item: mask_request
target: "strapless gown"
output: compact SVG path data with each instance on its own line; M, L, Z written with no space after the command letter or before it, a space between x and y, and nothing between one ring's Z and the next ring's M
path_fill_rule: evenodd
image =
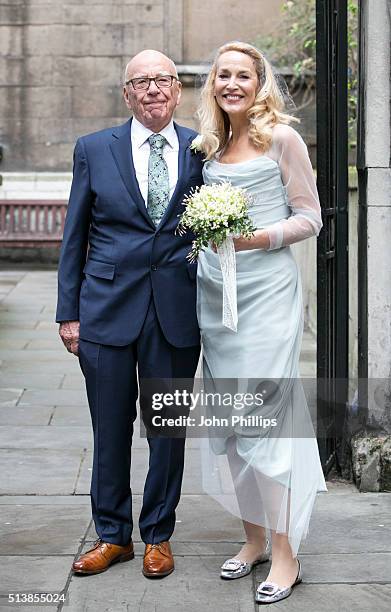
M299 374L299 361L303 330L302 288L299 271L290 246L268 251L260 249L236 252L236 263L238 324L236 333L222 325L222 276L218 256L208 247L199 257L197 277L197 309L202 341L203 360L202 364L204 389L223 392L229 388L241 393L265 391L265 401L262 407L250 405L240 411L241 416L259 418L226 427L220 432L218 425L209 427L209 437L203 440L202 461L204 489L232 513L245 520L288 535L293 552L297 553L301 540L307 533L310 518L317 492L327 490L321 466L316 438ZM214 160L205 163L203 172L206 185L227 181L246 190L250 196L249 214L258 229L290 217L287 192L282 180L278 163L265 155L242 163L224 164ZM232 405L227 408L208 406L207 417L230 417L237 409ZM275 418L278 426L264 429L260 424L259 416Z

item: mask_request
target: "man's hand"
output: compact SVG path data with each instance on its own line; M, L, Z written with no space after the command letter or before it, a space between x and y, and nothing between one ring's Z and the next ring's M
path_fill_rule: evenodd
M79 330L80 325L79 321L68 321L64 322L61 322L59 328L59 334L67 350L77 356L78 354Z

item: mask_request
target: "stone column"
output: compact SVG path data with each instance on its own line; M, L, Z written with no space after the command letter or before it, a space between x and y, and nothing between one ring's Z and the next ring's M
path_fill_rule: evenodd
M359 190L359 258L358 262L359 374L359 413L362 429L353 439L353 471L360 489L368 491L391 490L391 280L391 251L390 247L391 227L390 112L390 25L391 11L389 0L361 0L360 53L360 80L358 162Z

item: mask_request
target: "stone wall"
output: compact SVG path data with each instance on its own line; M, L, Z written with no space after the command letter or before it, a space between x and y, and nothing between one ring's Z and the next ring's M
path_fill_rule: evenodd
M0 143L4 150L3 171L70 170L74 140L80 135L122 122L128 115L122 100L122 71L129 58L143 48L154 48L169 54L179 65L180 73L186 73L186 66L208 61L221 43L234 38L251 41L260 33L268 33L276 26L282 0L244 0L240 3L229 0L198 2L194 0L61 0L0 0ZM177 118L188 125L194 125L193 115L197 92L191 79L185 90L183 104Z
M235 39L253 41L261 34L272 32L277 26L280 18L282 2L274 0L239 0L215 0L211 2L199 2L192 0L185 0L184 4L183 37L183 57L181 61L187 62L211 60L217 48L226 42Z
M391 258L389 239L391 232L391 81L390 69L391 61L391 6L389 0L361 0L360 8L361 37L360 42L360 77L358 171L359 203L358 212L358 360L358 374L359 378L356 434L352 440L352 465L354 478L361 491L391 490Z

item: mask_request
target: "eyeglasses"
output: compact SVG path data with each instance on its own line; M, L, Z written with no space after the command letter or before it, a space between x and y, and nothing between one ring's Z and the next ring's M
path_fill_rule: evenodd
M170 75L163 75L152 78L146 77L142 77L131 79L125 82L126 87L131 83L134 90L148 90L150 86L151 81L153 80L158 88L168 88L172 86L173 82L178 80L177 77Z

